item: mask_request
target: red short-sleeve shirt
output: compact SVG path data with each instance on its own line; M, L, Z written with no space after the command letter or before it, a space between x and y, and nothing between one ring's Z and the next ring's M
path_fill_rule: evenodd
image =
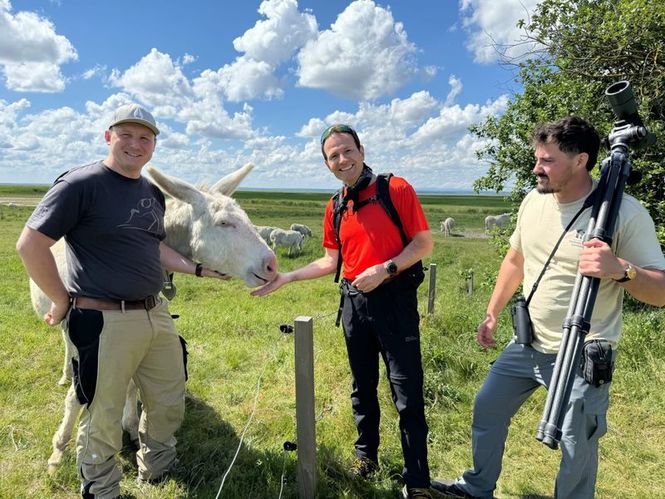
M352 280L368 267L382 263L398 255L404 249L399 230L379 202L370 202L354 213L351 202L343 215L340 226L340 237L342 248L342 257L344 268L343 277ZM398 213L407 237L411 240L417 233L429 229L425 215L414 189L404 178L394 176L390 179L389 190L391 199ZM327 204L325 212L323 246L332 249L338 249L332 215L332 198ZM360 202L376 195L377 185L376 181L361 192Z

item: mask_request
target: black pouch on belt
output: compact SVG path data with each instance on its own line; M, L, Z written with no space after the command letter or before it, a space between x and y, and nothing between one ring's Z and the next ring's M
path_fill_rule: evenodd
M592 340L585 343L583 351L583 375L585 380L590 384L597 387L610 382L611 381L614 368L614 364L611 344L605 340Z

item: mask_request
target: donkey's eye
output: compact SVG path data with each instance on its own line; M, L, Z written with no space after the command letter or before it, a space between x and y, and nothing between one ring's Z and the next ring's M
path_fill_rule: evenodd
M233 223L225 221L219 221L217 224L218 226L226 228L234 228L235 226Z

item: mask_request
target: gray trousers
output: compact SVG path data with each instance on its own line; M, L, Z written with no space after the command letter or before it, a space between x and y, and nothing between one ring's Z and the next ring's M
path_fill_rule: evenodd
M465 471L457 484L470 494L481 498L492 497L502 468L502 459L511 418L531 394L540 386L549 387L556 355L540 353L529 346L510 343L493 364L483 385L477 395L474 406L472 432L473 469ZM562 457L555 487L556 499L593 498L598 464L598 439L607 432L606 415L609 402L609 384L598 387L590 385L582 378L580 369L575 378L569 404L565 413L560 444Z

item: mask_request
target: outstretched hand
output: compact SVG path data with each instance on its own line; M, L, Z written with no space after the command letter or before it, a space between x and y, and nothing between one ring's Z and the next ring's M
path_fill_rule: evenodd
M290 281L284 273L278 272L276 275L275 279L258 288L257 288L250 293L253 296L264 296L271 293L275 291Z
M487 314L484 320L479 325L477 329L477 340L480 345L484 348L492 348L496 346L496 342L494 338L494 332L497 326L496 318L488 314Z

